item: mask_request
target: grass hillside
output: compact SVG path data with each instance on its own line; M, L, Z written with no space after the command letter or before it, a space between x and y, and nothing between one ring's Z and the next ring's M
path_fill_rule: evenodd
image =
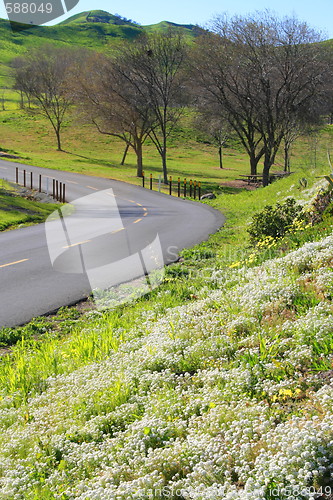
M112 50L112 46L122 40L132 40L144 32L160 32L172 26L182 31L187 38L197 35L199 29L192 25L177 25L173 23L164 22L149 26L140 26L130 21L103 11L95 10L80 13L54 26L30 26L25 29L12 30L11 25L8 20L0 19L0 37L1 41L0 52L0 87L6 87L11 86L9 67L12 59L23 54L30 49L41 45L47 42L59 45L67 45L84 47L101 51Z
M84 500L189 498L198 500L233 499L255 500L328 498L333 488L333 400L332 383L333 339L332 312L333 212L329 204L318 223L293 226L285 237L276 240L268 239L252 249L248 247L247 228L254 212L291 196L302 203L306 212L317 213L322 189L327 189L327 182L316 178L326 171L324 166L308 170L308 185L305 189L291 177L252 192L223 193L210 203L227 215L227 225L205 243L183 252L181 262L167 268L164 284L146 297L109 311L91 311L83 315L75 308L60 311L58 316L36 319L24 328L3 330L0 337L4 346L12 344L9 352L4 350L0 365L1 499Z
M20 194L16 189L4 181L0 180L0 231L13 228L24 225L43 222L55 209L54 204L37 202L27 198L27 196L23 197Z
M59 23L59 25L64 25L83 24L87 22L98 22L106 24L123 25L134 25L138 26L137 23L125 18L123 18L118 15L114 15L108 12L101 10L93 10L91 11L85 11L78 14L74 15Z

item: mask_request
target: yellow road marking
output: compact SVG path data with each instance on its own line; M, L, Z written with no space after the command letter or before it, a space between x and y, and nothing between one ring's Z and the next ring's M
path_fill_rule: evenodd
M113 234L118 233L119 232L125 229L126 228L121 228L117 230L116 230L110 233Z
M83 244L90 242L92 240L87 240L83 241L69 245L63 247L65 250L65 248L69 248Z
M68 180L65 180L65 182L75 184L79 184L77 182Z
M144 217L148 215L148 212L146 211L143 216L144 216Z
M137 206L143 207L142 206L142 204L136 202Z
M24 259L17 261L8 263L6 264L0 265L0 269L1 268L13 265L24 262L30 260L28 259Z
M139 222L142 221L142 218L140 218L135 221L132 223L134 224Z
M8 169L8 167L6 167L0 166L1 169Z
M98 191L100 189L87 185L86 187L91 189L94 190Z

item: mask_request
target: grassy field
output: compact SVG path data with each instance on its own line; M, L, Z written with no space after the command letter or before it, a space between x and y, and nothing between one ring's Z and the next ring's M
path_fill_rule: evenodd
M100 134L92 126L80 122L77 117L73 117L64 128L63 137L63 147L66 152L57 152L55 138L48 122L39 115L32 116L21 110L15 109L13 104L13 108L0 113L1 149L19 155L23 163L111 178L141 185L141 180L136 177L135 156L133 152L129 152L125 166L120 165L125 143L117 139ZM242 174L250 173L248 158L234 140L224 152L224 169L219 169L217 149L203 140L198 142L198 133L193 130L188 116L183 121L183 126L178 128L170 139L168 160L169 174L175 179L179 177L201 181L204 191L232 188L232 182ZM320 135L320 139L313 137L300 140L295 146L292 162L292 168L297 178L306 176L309 168L327 164L327 147L332 141L333 128L328 126ZM144 147L144 167L146 175L153 174L155 188L161 171L161 161L153 145L148 142ZM279 156L273 170L278 171L283 170L283 158Z
M21 196L16 189L1 179L0 180L0 231L11 229L27 225L43 222L54 210L54 205L49 203L43 203L31 200Z

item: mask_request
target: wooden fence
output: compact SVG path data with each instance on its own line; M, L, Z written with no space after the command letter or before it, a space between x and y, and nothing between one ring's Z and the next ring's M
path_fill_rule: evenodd
M44 191L52 196L56 200L62 203L66 203L66 187L65 183L59 181L53 178L48 177L41 174L35 174L35 177L33 173L34 172L30 172L25 169L20 170L17 166L16 169L16 175L15 179L17 184L28 188L38 190L38 192L42 192L42 185L44 180Z
M180 197L189 197L194 199L198 198L199 200L201 197L201 183L191 179L188 181L185 177L182 181L180 177L174 179L170 175L169 178L168 185L163 184L164 187L167 187L169 195L174 195ZM153 187L157 185L157 190L161 192L162 184L162 180L160 175L158 179L153 179L153 175L150 173L148 179L143 171L142 182L142 187L146 187L153 191Z

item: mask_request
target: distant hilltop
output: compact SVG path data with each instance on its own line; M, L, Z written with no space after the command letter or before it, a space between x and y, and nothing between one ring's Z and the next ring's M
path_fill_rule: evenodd
M88 23L97 23L118 26L128 26L140 28L140 31L156 31L163 30L169 27L177 28L186 32L191 32L195 35L204 30L198 26L190 24L179 24L166 21L162 21L156 24L143 26L131 19L129 19L118 14L112 14L106 11L100 10L94 10L90 11L85 11L78 14L74 15L63 21L58 25L78 25Z

